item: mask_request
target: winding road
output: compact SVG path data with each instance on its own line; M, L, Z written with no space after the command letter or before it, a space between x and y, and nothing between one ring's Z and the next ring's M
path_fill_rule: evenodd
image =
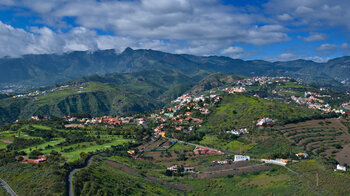
M4 187L8 193L12 196L17 196L17 195L13 190L4 180L0 179L0 185Z
M89 166L90 166L91 162L91 160L93 156L90 157L86 159L88 160L86 160L84 165L83 166L83 167L78 168L74 169L69 173L67 181L69 186L68 187L68 195L70 196L74 196L73 187L73 183L72 179L74 174L78 171Z

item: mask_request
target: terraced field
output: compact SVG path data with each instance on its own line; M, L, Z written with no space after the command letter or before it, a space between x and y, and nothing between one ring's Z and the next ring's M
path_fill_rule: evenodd
M279 130L290 140L298 146L302 148L306 151L315 155L330 157L335 158L338 162L350 164L350 155L348 158L347 155L350 149L350 135L346 126L342 122L346 121L346 119L327 119L325 120L314 120L293 124L288 124L284 126L276 127Z

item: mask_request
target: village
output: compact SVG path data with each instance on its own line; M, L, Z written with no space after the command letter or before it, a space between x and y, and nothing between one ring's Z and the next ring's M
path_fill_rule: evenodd
M151 153L153 158L163 156L161 152L169 152L172 146L184 141L177 141L168 145L168 147L163 149L159 148L164 144L157 144L155 148L151 148L152 144L162 140L165 144L170 141L175 141L173 137L173 133L179 133L186 134L201 127L204 120L211 112L210 107L220 103L225 94L248 93L247 87L254 85L260 86L266 84L272 83L272 81L276 82L276 78L262 77L255 77L237 81L235 86L221 88L215 91L214 90L198 95L184 94L172 101L170 106L161 109L155 112L146 115L118 116L106 116L87 118L82 118L71 116L64 116L63 118L66 122L65 127L68 128L76 127L81 128L91 125L119 126L131 124L154 130L152 139L147 148L140 147L140 151L147 154ZM304 152L296 154L297 160L289 160L280 158L274 159L260 158L262 159L252 159L248 155L229 152L223 152L217 149L207 147L196 144L191 144L187 143L185 144L194 146L191 152L195 156L215 156L220 155L222 158L212 161L212 166L221 170L217 165L229 165L236 162L254 160L259 162L284 166L289 162L294 162L300 159L307 159L309 155ZM305 92L305 98L291 97L294 102L301 105L306 105L311 108L321 110L327 112L333 111L337 112L336 110L332 110L329 105L322 100L323 97L328 97L328 95L322 95L318 93L310 92ZM196 167L192 166L181 167L180 165L167 165L167 170L172 172L197 173ZM260 128L273 127L275 120L267 116L263 116L254 122L255 127ZM246 127L242 127L237 129L232 129L226 130L227 134L239 136L248 134L250 130ZM135 155L132 150L128 153L135 158L140 158L139 154ZM290 78L277 78L277 81L283 81L288 82ZM346 170L343 166L337 165L336 170ZM32 120L40 120L39 116L33 116ZM344 113L344 110L339 110L338 113ZM44 160L39 158L37 160Z

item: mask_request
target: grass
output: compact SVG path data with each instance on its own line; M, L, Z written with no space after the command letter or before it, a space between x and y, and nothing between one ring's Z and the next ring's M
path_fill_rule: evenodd
M184 144L178 143L176 143L176 144L172 146L169 150L190 150L188 151L194 150L194 146Z
M127 142L131 140L125 139L121 139L119 140L114 140L110 142L104 144L98 145L94 145L80 148L71 152L62 152L62 156L68 159L68 162L72 162L79 159L82 152L94 152L98 150L101 150L109 148L112 146L114 146L122 144Z
M293 146L291 142L285 138L283 137L271 137L256 143L258 144L251 148L247 151L251 156L259 158L265 157L263 158L272 157L277 157L279 158L288 157L295 153L302 152L302 150L296 146Z
M230 177L226 177L207 179L193 179L185 180L186 183L191 186L194 190L190 195L311 195L294 176L292 176L286 171L282 169L275 169L275 170L258 173L246 174Z
M0 142L0 149L3 149L7 147L8 143L2 142Z
M224 148L230 151L236 152L240 151L241 152L245 152L254 146L256 144L251 144L247 145L239 141L235 140L233 141L232 141L228 143L224 146Z
M110 166L106 165L104 161L100 160L99 161L93 162L91 166L87 168L83 169L76 173L73 179L74 187L74 191L76 195L175 195L175 191L168 188L163 185L153 183L143 177L134 175L128 174L120 170Z
M319 115L319 112L305 108L285 104L274 101L271 101L259 98L236 94L231 94L223 97L223 99L217 107L212 108L213 112L208 118L206 125L207 129L220 131L224 131L235 128L235 129L242 128L250 128L255 125L257 119L264 117L268 117L274 120L276 120L276 124L283 124L292 121L299 120L305 118L310 118Z
M63 138L56 138L51 141L40 144L36 146L29 147L22 150L20 151L23 151L27 153L30 153L31 150L38 149L44 149L49 145L54 146L66 140Z
M3 186L0 186L0 196L10 196L10 195Z
M225 141L220 139L219 140L217 136L213 135L205 135L202 141L200 141L200 144L206 146L227 150L234 152L244 152L248 150L254 146L254 144L245 144L242 142L236 140L230 141Z
M334 172L332 168L326 167L319 162L319 160L307 160L291 165L290 167L297 172L301 174L303 183L309 188L320 194L325 195L350 195L350 187L348 186L350 182L350 175L346 173L340 172ZM320 186L316 187L316 174L319 178L319 185Z
M0 167L0 177L8 183L15 192L19 195L54 195L52 196L64 195L65 191L65 176L60 173L55 167L50 168L46 167L38 167L32 164L12 163Z

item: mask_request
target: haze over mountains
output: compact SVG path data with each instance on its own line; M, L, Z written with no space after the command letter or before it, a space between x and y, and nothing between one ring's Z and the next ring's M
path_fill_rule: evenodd
M350 75L350 57L344 57L332 59L325 63L318 63L306 60L299 60L283 62L271 62L260 60L249 60L233 59L228 57L216 56L196 56L184 54L172 54L159 51L139 49L135 50L128 48L118 55L114 50L101 50L93 52L83 51L59 54L26 55L20 58L4 58L0 59L0 89L7 89L20 90L48 85L80 77L96 74L101 75L111 73L129 73L143 70L162 69L176 70L190 77L195 76L203 77L209 73L222 72L246 76L256 76L260 75L273 76L287 76L299 79L309 84L328 87L341 87L348 90Z

